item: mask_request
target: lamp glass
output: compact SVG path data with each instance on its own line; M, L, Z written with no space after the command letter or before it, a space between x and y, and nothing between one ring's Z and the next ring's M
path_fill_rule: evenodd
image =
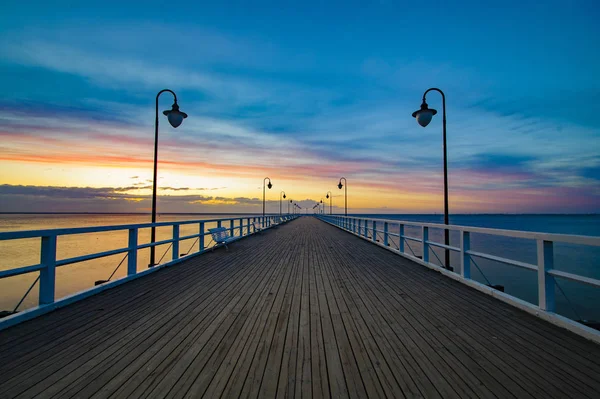
M343 186L341 182L338 184L338 188L341 189L342 189Z
M417 121L422 127L426 127L431 121L434 114L432 110L430 109L426 109L418 111L415 117Z

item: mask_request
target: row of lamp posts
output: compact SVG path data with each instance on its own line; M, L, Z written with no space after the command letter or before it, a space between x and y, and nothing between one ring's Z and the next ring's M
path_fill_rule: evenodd
M442 97L442 101L443 149L444 191L444 224L449 225L447 159L446 132L446 112L445 95L442 90L435 88L430 88L424 92L420 109L411 114L422 127L426 127L437 113L435 109L428 108L426 101L426 95L431 91L436 91L440 93ZM158 109L158 103L160 95L165 92L171 93L175 99L171 110L162 111L173 128L177 128L188 115L179 110L176 94L172 90L166 89L159 91L156 97L155 132L154 159L153 182L152 205L152 224L156 223L157 168L158 148L158 128L159 124ZM339 189L345 188L345 216L347 216L347 182L345 177L341 177L338 184ZM265 215L265 184L268 179L268 188L271 189L272 185L270 178L266 177L263 181L263 218ZM450 270L450 254L448 249L445 249L445 267ZM151 246L150 266L155 266L155 246ZM151 243L155 243L156 239L156 230L154 224L151 229ZM445 245L449 247L449 229L444 230ZM280 215L282 211L282 199L286 198L285 192L280 192ZM328 191L326 198L330 199L330 215L332 212L331 192ZM302 208L294 203L294 210ZM321 199L321 205L324 199Z

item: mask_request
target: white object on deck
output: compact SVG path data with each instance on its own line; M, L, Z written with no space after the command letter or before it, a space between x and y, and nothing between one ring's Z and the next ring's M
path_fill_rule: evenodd
M229 230L223 227L218 227L216 228L212 228L207 230L211 233L213 241L219 246L220 245L224 245L228 251L227 243L231 242L232 241L236 239L229 234Z

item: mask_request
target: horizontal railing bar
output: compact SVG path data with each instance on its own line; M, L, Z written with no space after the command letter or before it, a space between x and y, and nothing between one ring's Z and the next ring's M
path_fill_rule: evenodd
M482 253L474 251L466 251L466 253L472 256L489 260L500 262L506 264L523 268L529 270L533 271L537 271L538 269L536 265L531 264L510 259L500 257L492 255Z
M548 274L558 277L573 281L590 285L596 287L600 287L600 280L596 279L577 275L566 272L561 271L554 269L548 271Z
M193 235L179 237L179 240L182 241L195 238L199 238L198 237L207 235L210 233L205 233L203 234L191 234Z
M460 248L435 242L433 241L426 241L426 243L433 246L442 248L458 252L462 251L461 250Z
M401 238L409 240L418 242L422 242L422 239L409 236L404 235L402 236L401 237Z
M113 250L96 253L82 256L64 259L55 261L57 267L66 265L76 263L82 262L95 259L113 255L122 253L127 252L130 248L122 248Z
M18 275L25 274L41 270L46 266L42 264L36 264L38 265L34 265L17 268L13 269L5 270L0 271L0 279Z
M169 240L157 241L158 242L144 244L138 245L137 249L142 249L151 247L156 246L167 244L174 242L176 240L171 239L167 239Z

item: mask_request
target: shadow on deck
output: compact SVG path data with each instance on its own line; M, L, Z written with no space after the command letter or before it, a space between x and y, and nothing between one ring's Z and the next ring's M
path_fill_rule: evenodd
M38 318L0 332L0 397L183 397L293 396L336 397L593 397L600 392L600 346L543 321L455 281L315 219L306 217L232 244L229 251L218 249L133 281Z

